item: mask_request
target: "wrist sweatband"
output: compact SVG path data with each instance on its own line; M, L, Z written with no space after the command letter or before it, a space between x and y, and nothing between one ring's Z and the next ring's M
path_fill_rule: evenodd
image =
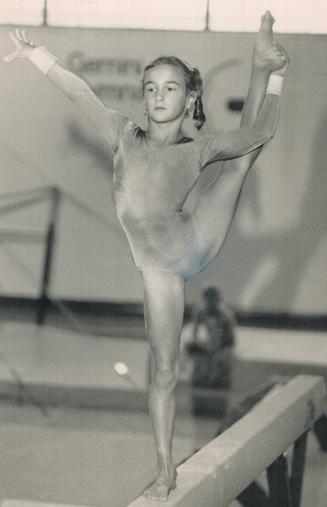
M47 75L50 70L56 63L58 59L53 55L47 51L45 47L41 46L34 49L31 53L29 59L40 71Z
M284 77L280 75L272 73L269 78L267 87L266 94L271 94L280 95L282 90L284 79Z

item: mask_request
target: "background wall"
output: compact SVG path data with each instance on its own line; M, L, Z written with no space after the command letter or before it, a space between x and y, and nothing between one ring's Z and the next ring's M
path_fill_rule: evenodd
M285 35L277 37L287 48L292 61L282 100L282 113L278 133L261 155L244 188L240 208L220 257L188 284L187 297L190 302L195 301L206 282L222 285L228 302L244 310L307 313L324 313L326 308L327 237L326 232L327 147L326 142L327 114L326 79L327 36L311 35ZM60 211L59 230L51 292L56 298L119 301L141 301L142 291L139 276L133 265L126 240L115 217L112 195L111 158L103 143L93 135L92 128L73 104L28 62L22 61L6 64L1 59L0 132L0 153L1 169L0 208L8 199L4 193L55 184L65 191ZM37 44L44 45L59 57L60 62L86 79L104 102L143 123L140 83L144 63L160 54L177 54L200 68L206 82L205 103L208 120L207 131L212 132L218 127L231 128L239 125L239 113L228 109L230 99L243 99L246 93L253 40L253 34L242 34L39 28L29 32ZM2 240L0 244L0 295L37 296L43 252L41 244L15 243ZM0 230L6 227L45 227L48 210L46 203L22 211L0 215ZM0 39L3 57L12 50L7 27L0 27Z

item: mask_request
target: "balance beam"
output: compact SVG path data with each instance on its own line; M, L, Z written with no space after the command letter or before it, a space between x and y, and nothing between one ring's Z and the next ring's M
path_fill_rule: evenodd
M167 507L226 507L254 480L303 434L307 431L322 414L326 400L326 388L322 377L299 375L284 386L280 387L258 403L249 413L187 460L177 468L177 489L171 492L168 499L163 505ZM130 504L129 507L153 507L159 503L147 499L141 496Z

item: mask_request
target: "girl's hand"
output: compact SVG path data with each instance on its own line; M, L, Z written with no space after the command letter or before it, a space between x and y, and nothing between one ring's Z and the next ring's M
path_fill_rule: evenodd
M15 45L16 46L16 50L5 57L4 61L8 63L12 61L17 58L28 58L35 47L35 45L29 40L27 35L26 30L22 30L16 29L15 35L11 32L9 33L10 37Z

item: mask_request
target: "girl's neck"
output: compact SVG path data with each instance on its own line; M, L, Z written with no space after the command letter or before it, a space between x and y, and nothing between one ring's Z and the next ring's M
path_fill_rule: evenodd
M145 134L147 143L151 145L157 147L162 147L171 145L175 144L183 138L183 135L181 129L181 124L172 122L166 123L156 123L149 120L149 124Z

